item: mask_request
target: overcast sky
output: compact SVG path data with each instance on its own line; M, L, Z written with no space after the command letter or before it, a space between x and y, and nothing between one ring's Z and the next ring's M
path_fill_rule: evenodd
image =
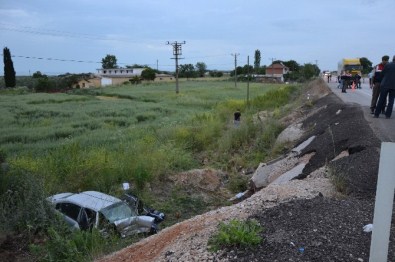
M119 66L142 64L161 70L174 71L172 45L166 45L167 41L187 41L182 47L182 64L206 63L208 69L232 70L234 66L234 54L238 54L237 59L238 65L246 65L248 55L252 66L254 59L254 53L258 48L261 53L261 65L269 65L273 59L288 61L292 59L302 65L306 63L316 63L321 70L336 70L338 61L344 57L366 57L376 65L386 53L392 57L395 53L395 24L394 20L395 0L183 0L106 0L0 0L0 41L2 46L10 49L17 75L26 75L39 71L46 74L77 73L95 72L101 65L101 59L108 54L115 55Z

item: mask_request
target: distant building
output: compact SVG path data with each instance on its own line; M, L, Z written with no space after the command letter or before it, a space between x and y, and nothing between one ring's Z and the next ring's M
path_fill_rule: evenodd
M99 77L101 78L101 82L100 86L117 85L122 84L125 82L127 82L132 78L136 76L141 76L141 74L144 69L145 68L115 68L111 69L97 69Z
M282 63L275 63L273 64L272 64L266 68L266 73L265 78L275 79L274 80L274 81L279 82L283 82L284 80L283 75L289 73L289 68Z
M157 82L175 81L175 77L173 75L167 74L156 74L155 77L154 81Z
M101 79L98 77L92 74L88 76L86 76L84 77L79 80L78 81L78 82L71 87L75 88L87 88L100 87L101 83Z

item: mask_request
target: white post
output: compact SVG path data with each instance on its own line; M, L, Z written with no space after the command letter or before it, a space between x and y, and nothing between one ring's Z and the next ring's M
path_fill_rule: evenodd
M370 255L369 262L387 262L390 231L394 196L395 182L395 163L394 159L395 143L383 142L381 146L379 169L376 194L374 214L373 224L372 241L371 239Z

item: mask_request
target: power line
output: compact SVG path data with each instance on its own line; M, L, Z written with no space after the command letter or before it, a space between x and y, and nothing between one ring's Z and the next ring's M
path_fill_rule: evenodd
M54 61L69 62L87 63L100 63L102 62L92 61L77 60L71 59L63 59L47 57L46 58L44 57L25 56L18 55L11 55L11 57L25 58L28 59L46 60Z
M101 61L78 60L76 59L67 59L48 57L27 56L21 55L11 55L11 57L16 58L28 59L39 60L43 60L61 62L85 63L96 64L101 64ZM143 65L159 68L157 67L171 67L175 65L169 64L159 64L157 63L153 64L149 64L143 63ZM231 64L227 63L215 63L211 64L205 64L208 66L228 66ZM119 65L129 65L132 63L128 63L120 62ZM3 56L2 52L1 54L0 52L0 56Z
M24 26L16 26L4 23L0 23L0 30L14 31L17 32L33 34L38 35L44 35L60 37L77 38L79 38L91 40L114 41L126 42L131 43L138 43L141 41L137 40L127 39L111 38L104 36L88 34L81 34L70 32L57 30L45 29L41 29L32 27Z
M36 28L28 26L16 26L11 24L5 23L0 22L0 30L4 30L20 32L33 34L40 35L46 35L60 37L80 38L94 40L106 40L110 41L133 42L140 42L140 41L128 39L120 39L110 38L102 36L89 34L79 34L71 32L63 31L59 30L45 29ZM29 59L46 60L53 61L66 62L89 63L102 63L95 61L88 61L72 59L63 59L47 57L23 56L18 56L14 55L11 57L15 57ZM195 59L215 57L226 56L226 54L215 54L217 55L212 55L192 57L183 58L187 60ZM219 64L207 64L207 66L225 66L229 65L228 63L224 64ZM145 64L154 67L158 67L158 64ZM173 65L162 65L160 66L169 67ZM127 65L130 63L117 63Z
M18 58L30 59L41 60L55 61L62 62L68 62L85 63L89 63L100 64L103 62L99 61L90 61L82 60L70 59L66 59L47 57L41 57L29 56L15 55L11 55L11 57ZM126 65L130 65L130 63L118 63L116 64ZM169 65L160 65L162 66L169 67L174 65L167 64ZM151 66L154 64L145 64L143 65ZM0 55L3 56L2 52Z

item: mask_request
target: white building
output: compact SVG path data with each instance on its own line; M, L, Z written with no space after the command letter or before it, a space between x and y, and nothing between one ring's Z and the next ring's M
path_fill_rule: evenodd
M114 85L121 84L127 81L136 76L141 76L141 74L144 69L145 68L113 68L111 69L97 69L99 75L101 79L101 86Z

